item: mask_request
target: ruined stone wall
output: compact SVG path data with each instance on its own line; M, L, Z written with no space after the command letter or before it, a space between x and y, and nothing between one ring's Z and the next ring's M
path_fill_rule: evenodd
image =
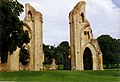
M71 65L72 69L77 69L82 70L82 66L83 67L81 63L82 62L81 58L82 60L82 55L79 55L81 51L81 47L80 49L81 45L81 38L83 37L80 36L81 34L80 35L81 31L80 33L81 30L84 26L86 21L85 18L85 5L82 5L86 3L85 2L81 2L79 3L78 3L70 13L69 15L70 21L70 38L71 52ZM82 14L84 15L83 19L81 15ZM82 23L83 21L84 19L84 23Z
M96 56L96 62L97 64L96 69L103 70L103 60L102 56L103 54L102 53L99 45L97 39L93 39L91 42L94 46L96 49L96 53L97 51Z
M0 63L0 71L9 71L9 67L8 67L7 63L4 64Z
M71 69L74 70L84 70L84 65L83 61L84 61L83 59L84 51L87 47L91 50L92 56L93 65L92 65L93 67L92 68L93 70L102 69L102 57L102 53L100 53L100 57L98 57L98 49L100 52L100 50L99 46L96 41L94 43L93 41L93 37L92 30L89 23L86 18L86 13L85 9L86 5L85 1L80 1L74 8L70 13L69 15L70 31L70 36L71 52ZM98 63L99 65L98 60L100 63L101 66L99 68ZM99 61L100 59L101 61Z
M43 51L43 41L42 37L43 39L42 35L43 37L42 32L42 22L43 24L42 14L34 9L31 5L30 7L30 4L26 4L25 7L25 18L23 24L24 22L23 27L24 31L27 30L29 34L30 42L31 43L25 44L22 46L26 46L26 47L30 53L30 59L29 66L24 66L20 66L19 57L20 52L20 48L17 48L16 51L13 52L13 54L8 53L8 60L6 64L0 64L1 68L0 66L0 70L18 71L22 68L25 69L23 68L27 69L25 68L28 67L30 71L38 71L42 69L43 67L44 58Z
M16 51L14 51L11 55L8 51L8 57L7 64L9 68L10 71L19 71L19 60L20 48L17 48Z
M30 67L29 65L30 70L38 71L43 68L43 60L44 62L43 55L43 38L42 40L43 36L42 33L43 35L42 28L42 22L43 24L42 14L34 9L31 5L30 7L30 4L26 4L25 7L26 8L25 11L25 16L26 14L24 22L27 23L30 28L32 33L31 38L30 44L31 43L30 47L31 45L30 50Z

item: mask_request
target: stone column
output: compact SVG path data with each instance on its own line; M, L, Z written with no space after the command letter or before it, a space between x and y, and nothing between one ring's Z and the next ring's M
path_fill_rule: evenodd
M103 62L102 55L98 55L98 68L99 70L103 70Z
M7 64L9 68L10 71L19 71L19 60L20 48L17 48L16 51L13 52L13 54L10 54L8 51L8 60Z
M35 71L38 71L42 69L43 67L43 41L42 37L43 39L42 34L42 21L43 23L42 18L42 14L37 12L35 15L35 28L34 26L35 30L35 44L34 42L35 46L35 61L34 59L35 65Z

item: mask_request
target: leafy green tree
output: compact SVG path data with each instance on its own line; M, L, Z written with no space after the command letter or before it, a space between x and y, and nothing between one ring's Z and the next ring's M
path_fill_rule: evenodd
M69 48L69 43L66 41L64 41L60 43L54 50L54 54L53 58L56 59L56 63L60 65L61 63L62 65L65 64L66 57L68 57L65 55L69 55L68 51L70 47Z
M68 41L64 41L60 43L60 46L64 46L66 51L70 48L69 43Z
M62 50L63 48L59 46L57 47L52 50L51 50L50 54L51 52L52 59L55 59L56 60L56 64L63 64L63 54Z
M44 55L45 57L45 62L44 63L46 64L50 64L52 59L55 59L56 60L56 64L63 64L64 60L64 55L68 54L68 51L70 47L69 48L69 43L66 41L61 42L57 47L56 47L48 45L43 44Z
M51 46L43 44L44 57L45 61L44 59L44 64L50 64L50 62L52 58L51 53L50 53L53 47L54 48L53 46L51 49Z
M28 50L23 46L20 51L20 59L19 60L22 64L23 65L27 65L29 63L30 55Z
M65 69L69 70L68 69L70 70L71 66L71 60L69 56L70 56L69 49L70 51L70 47L68 42L66 41L64 41L60 43L60 47L63 49L61 49L63 54L63 69L67 70Z
M13 51L14 51L18 48L16 47L20 47L21 48L24 43L29 43L30 39L29 40L28 32L23 30L23 23L24 22L20 21L19 17L21 12L22 14L23 10L23 5L21 4L16 0L0 0L0 48L1 62L3 63L7 62L7 56L9 51L12 55Z
M103 62L105 66L106 64L106 68L110 68L108 67L111 66L115 64L119 64L120 62L120 45L119 47L120 43L119 39L117 40L118 39L113 39L111 36L107 35L101 35L101 36L97 38L99 44L101 48L102 54L103 52Z

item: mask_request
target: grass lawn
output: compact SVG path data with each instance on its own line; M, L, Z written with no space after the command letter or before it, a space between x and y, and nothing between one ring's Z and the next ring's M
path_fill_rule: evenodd
M116 69L111 69L111 70L95 71L89 71L91 70L83 71L76 71L64 70L48 71L37 71L39 72L31 71L27 71L11 72L0 72L0 81L32 81L47 82L120 82L120 70Z

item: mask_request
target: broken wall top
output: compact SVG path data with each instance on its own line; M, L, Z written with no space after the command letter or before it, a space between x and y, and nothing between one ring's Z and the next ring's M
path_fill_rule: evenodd
M90 25L87 19L86 18L86 4L85 0L83 1L81 1L78 3L77 4L69 14L69 19L71 24L72 23L76 20L74 20L75 16L81 16L82 13L84 17L84 19L85 21L83 22L87 24L87 26L91 26Z
M25 20L31 20L29 19L35 20L35 17L38 16L39 16L40 20L43 21L42 18L42 14L34 9L28 2L26 5L25 3Z
M84 1L80 1L69 14L69 16L72 15L74 15L80 12L81 11L81 7L86 5L86 2Z

